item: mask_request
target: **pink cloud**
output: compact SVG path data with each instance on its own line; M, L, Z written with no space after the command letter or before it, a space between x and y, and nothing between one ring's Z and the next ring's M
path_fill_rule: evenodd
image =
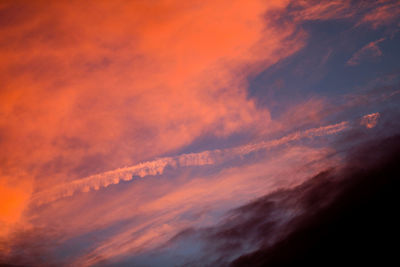
M347 65L352 66L354 66L360 64L360 62L366 58L373 58L378 57L382 55L382 52L378 45L379 43L383 42L386 38L382 38L375 41L369 43L353 54L351 58L347 61Z
M399 19L398 15L400 12L400 5L399 1L381 0L382 1L377 1L378 5L371 10L372 11L365 14L359 23L359 24L366 24L370 26L375 29L382 26L390 24Z
M232 159L242 157L254 152L262 150L268 150L275 147L283 145L288 145L294 141L298 141L304 138L312 138L320 136L325 136L340 133L347 129L349 124L346 120L342 122L335 124L323 126L302 131L297 131L277 139L259 142L221 150L219 149L194 153L184 154L173 157L167 157L141 163L131 166L117 169L75 180L69 183L60 185L37 193L32 196L32 204L36 205L40 205L60 199L60 198L72 196L75 192L88 192L92 190L98 190L123 181L131 181L134 177L138 177L142 178L148 176L160 175L164 173L164 169L168 166L173 168L182 167L213 165L220 164Z
M380 113L378 112L376 113L374 113L366 115L361 118L360 124L370 129L370 128L374 128L378 123L379 117L380 117Z

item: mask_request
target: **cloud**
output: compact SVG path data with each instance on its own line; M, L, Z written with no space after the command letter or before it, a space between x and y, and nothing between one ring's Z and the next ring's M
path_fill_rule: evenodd
M363 116L361 120L360 124L365 126L367 128L373 128L377 125L379 117L380 117L380 113L378 112L376 113L374 113Z
M151 161L140 163L136 165L105 172L87 177L43 191L33 195L32 199L33 205L41 205L58 199L64 197L70 196L77 192L87 192L91 190L98 190L103 187L107 187L112 184L117 184L123 181L129 181L135 178L142 178L146 176L157 175L163 174L164 170L167 166L174 168L181 167L198 166L209 165L219 163L219 164L238 157L242 157L254 152L261 150L268 150L274 147L285 144L305 138L311 138L339 133L345 130L349 127L349 123L345 121L340 123L310 129L303 131L298 131L275 140L266 141L222 150L217 149L209 151L205 151L197 153L183 154L178 156L162 158Z
M21 218L23 211L30 201L30 197L32 189L32 180L25 180L12 182L7 176L8 179L4 179L0 180L0 229L0 239L3 235L7 235L10 230L11 230L12 226L18 224Z
M6 239L0 238L0 265L3 266L17 267L28 266L55 266L60 264L60 262L51 252L53 248L57 246L57 241L60 237L58 233L52 229L46 228L35 227L28 229L24 229L17 232L12 232Z
M294 16L296 19L304 21L309 20L320 20L339 19L348 18L355 14L355 10L351 8L351 1L335 0L333 1L293 1L292 5Z
M393 235L397 230L398 220L392 212L396 205L395 190L398 186L399 167L395 160L399 155L399 136L394 136L390 138L377 141L369 144L365 144L350 158L342 172L325 174L311 180L296 190L281 193L295 196L300 206L304 206L305 213L284 226L284 233L282 240L271 246L267 244L266 239L260 249L240 257L233 262L232 266L261 266L266 264L270 265L287 265L295 264L318 265L329 257L331 264L339 263L345 261L349 263L364 263L375 261L386 264L397 260L391 244L396 239ZM255 207L249 206L250 212L256 212ZM365 258L367 252L369 256Z
M366 24L372 26L372 28L376 29L380 27L385 26L389 24L392 24L397 21L398 23L398 14L400 11L400 5L398 1L388 1L382 0L384 1L377 1L376 6L369 12L364 15L359 24Z
M248 78L297 52L305 45L307 35L301 25L306 20L342 18L348 4L342 1L316 3L283 1L238 1L190 1L183 5L178 1L162 2L120 1L113 3L104 2L93 5L76 1L69 3L60 2L49 5L42 2L29 3L5 1L1 4L0 37L0 79L3 85L0 94L0 113L1 179L6 184L16 185L15 180L23 180L31 185L25 191L25 185L18 188L28 195L123 166L131 166L181 149L206 134L222 138L240 132L257 135L292 126L272 122L267 107L256 107L254 99L247 97ZM21 202L20 216L27 205L24 195Z
M352 66L354 66L360 64L360 61L365 60L365 58L373 58L378 57L382 55L382 52L378 45L379 43L383 42L386 38L382 38L375 41L369 43L353 54L351 58L347 61L347 65Z
M388 138L370 141L357 146L350 151L344 164L323 171L295 187L280 189L230 211L225 219L212 227L192 228L184 230L171 239L167 245L154 252L153 257L169 260L178 255L183 258L179 265L195 265L199 263L222 266L284 266L300 263L318 265L328 258L332 262L338 263L343 261L366 262L372 259L385 262L397 259L388 239L395 241L396 237L392 236L397 227L398 221L393 213L397 204L395 191L398 185L399 168L397 162L400 151L400 136L394 135ZM184 250L184 246L193 246L193 242L198 244L192 252ZM134 258L126 262L141 263ZM365 250L369 252L370 257L364 258ZM169 259L168 254L172 254Z
M182 148L206 133L221 137L245 130L257 132L259 128L268 129L270 124L269 110L256 108L253 100L246 97L247 76L256 73L299 50L304 43L302 34L297 34L296 25L275 25L274 18L264 17L266 13L285 9L288 1L251 1L191 1L183 4L179 1L154 1L146 3L141 1L120 1L113 3L102 2L95 5L75 1L71 3L59 2L50 5L40 2L31 3L3 2L0 7L2 13L8 16L0 21L0 79L3 85L0 93L1 165L1 179L13 184L15 179L32 180L32 192L44 190L84 177L125 166L130 166ZM12 175L21 171L25 176L16 178Z
M97 243L93 250L80 256L74 263L78 265L91 265L99 263L106 263L115 264L120 258L136 256L152 251L166 242L177 233L189 227L204 226L216 223L221 214L240 203L249 201L255 197L277 189L291 187L302 182L311 173L325 168L337 160L336 158L326 158L333 151L313 149L305 147L292 147L283 150L280 155L274 153L274 158L270 160L263 159L259 162L226 168L212 175L202 176L191 175L190 180L183 182L181 177L179 185L175 183L168 187L161 196L148 199L129 200L132 194L141 194L132 187L132 191L124 196L120 195L119 203L107 204L100 209L109 211L107 217L112 216L121 220L121 212L126 213L126 210L131 210L131 214L125 214L126 218L134 218L130 224L126 225L115 234ZM282 169L283 166L290 166L290 168ZM103 223L108 219L103 216ZM157 186L161 186L161 182L157 182ZM147 192L147 194L155 194L155 192Z
M351 118L333 119L325 110L330 101L315 97L309 101L293 107L290 103L280 103L288 112L277 119L271 117L268 107L258 106L248 92L250 80L275 64L283 63L306 45L309 32L306 25L309 21L342 19L355 24L376 4L367 4L358 10L351 1L226 1L121 1L112 2L100 1L95 4L77 1L48 3L41 1L1 1L0 7L0 200L3 204L0 208L1 254L11 251L7 263L21 256L21 264L31 265L49 255L55 256L55 263L98 262L154 249L182 229L213 224L227 210L278 188L290 188L340 160L329 146L327 135L338 133L351 128ZM46 236L43 232L49 229L59 234ZM378 131L383 126L381 122L370 131ZM43 248L39 242L49 240ZM342 123L330 125L334 120ZM41 236L33 235L36 229Z

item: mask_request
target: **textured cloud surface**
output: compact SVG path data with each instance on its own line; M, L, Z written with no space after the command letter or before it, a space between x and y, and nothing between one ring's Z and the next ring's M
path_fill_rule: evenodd
M313 208L301 207L304 195L301 188L314 188L313 181L328 179L347 166L346 156L353 147L396 134L399 103L400 65L399 2L390 0L370 1L212 0L98 1L7 1L0 2L0 264L72 266L114 265L143 266L225 264L246 262L244 255L256 249L265 249L265 242L250 235L235 234L241 226L267 232L271 239L270 244L273 248L292 219L312 214ZM229 222L229 216L252 206L262 196L268 200L277 197L278 204L266 210L268 222L260 222L261 209L239 217L239 222ZM328 203L340 192L335 183L317 201ZM215 245L216 254L204 249L208 241ZM211 231L205 238L203 228Z

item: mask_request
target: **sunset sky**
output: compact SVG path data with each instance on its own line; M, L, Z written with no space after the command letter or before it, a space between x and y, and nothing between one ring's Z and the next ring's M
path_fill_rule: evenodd
M0 265L21 266L258 266L253 255L278 255L276 247L315 214L340 200L343 180L358 181L351 169L358 168L365 173L377 173L374 168L386 168L387 152L398 156L400 124L400 2L396 0L355 1L345 0L204 0L26 1L0 0ZM316 206L303 203L321 189L325 193L315 198Z

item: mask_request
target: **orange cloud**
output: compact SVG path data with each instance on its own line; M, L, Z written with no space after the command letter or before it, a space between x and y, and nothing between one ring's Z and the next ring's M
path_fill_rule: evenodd
M137 177L142 178L146 176L157 175L161 175L166 167L184 167L209 165L226 162L237 157L242 157L254 152L261 150L268 150L275 147L305 138L312 138L318 136L324 136L338 133L348 129L348 122L344 121L340 123L310 129L303 131L297 131L282 137L278 139L249 144L221 150L219 149L194 153L184 154L173 157L166 157L151 161L144 162L133 166L118 169L75 180L69 183L60 185L38 193L32 196L32 204L36 205L40 205L57 200L64 197L71 196L77 192L88 192L93 189L95 190L125 181L129 181Z
M96 5L81 1L47 3L43 1L3 2L0 7L10 18L0 21L0 79L3 83L0 95L1 161L2 177L8 176L14 181L13 173L24 171L34 178L34 191L38 191L96 173L130 165L179 148L205 133L223 136L251 126L254 132L259 128L268 128L270 119L268 110L256 108L254 102L248 99L246 93L246 77L297 51L303 44L301 35L295 35L295 25L275 25L266 13L286 8L288 1L185 1L155 1L96 1Z
M13 181L12 182L4 177L0 181L0 238L7 234L12 228L14 226L18 224L23 214L24 209L28 205L30 196L32 189L32 180Z

